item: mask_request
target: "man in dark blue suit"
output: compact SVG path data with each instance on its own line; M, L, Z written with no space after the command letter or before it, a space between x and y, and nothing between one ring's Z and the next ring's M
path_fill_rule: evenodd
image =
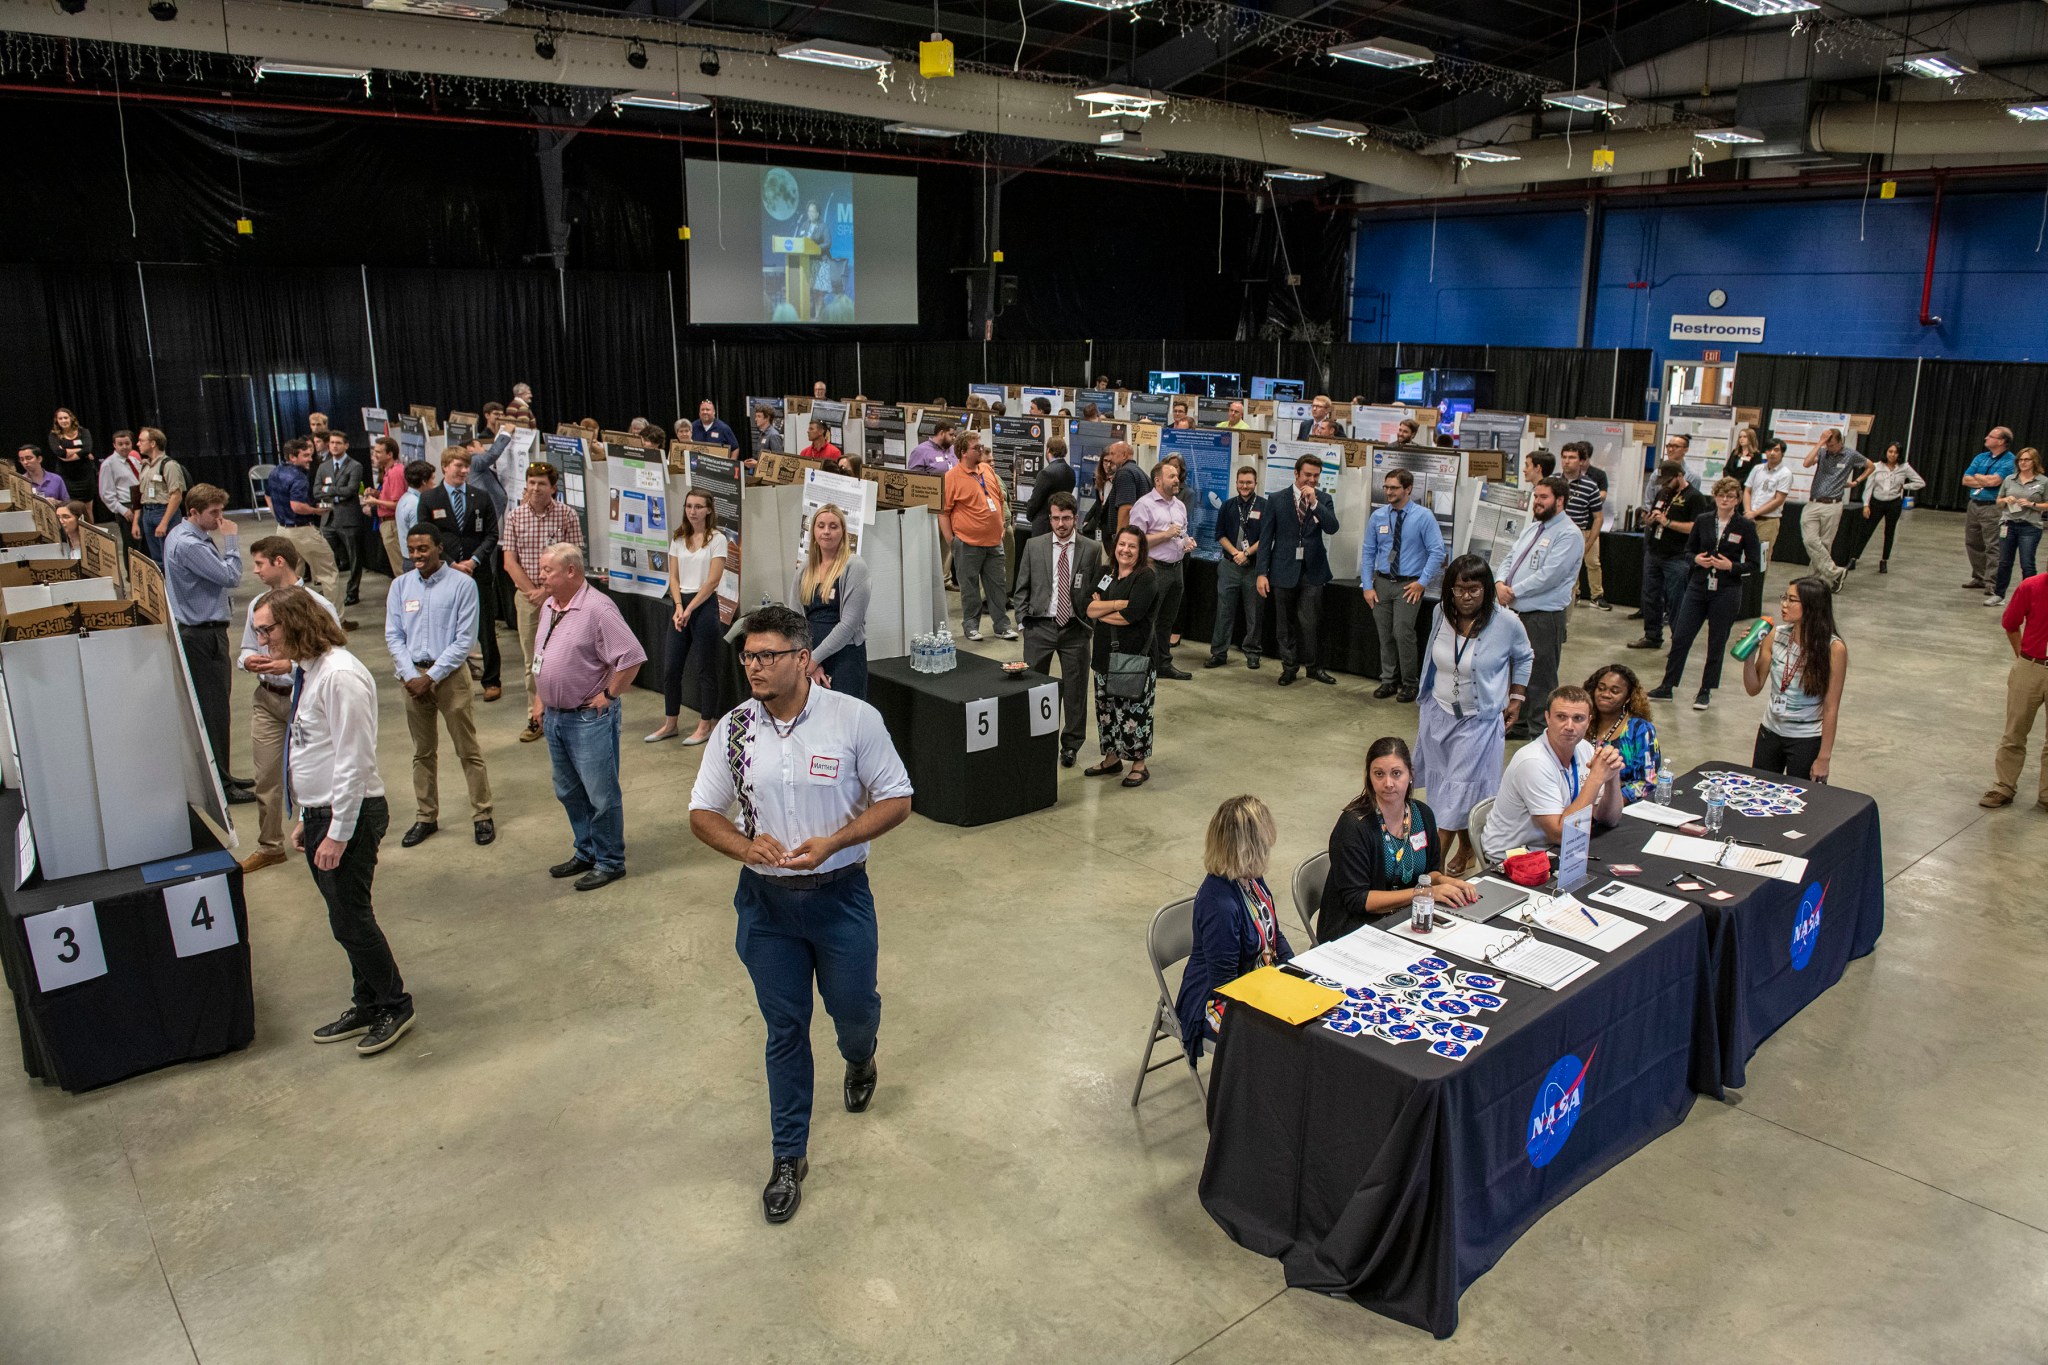
M1300 669L1317 682L1334 683L1336 679L1318 663L1321 590L1333 579L1324 538L1340 529L1332 500L1318 491L1323 465L1318 457L1307 454L1296 461L1292 487L1268 495L1264 519L1267 527L1259 544L1257 589L1261 597L1273 597L1282 668L1279 685L1291 685Z

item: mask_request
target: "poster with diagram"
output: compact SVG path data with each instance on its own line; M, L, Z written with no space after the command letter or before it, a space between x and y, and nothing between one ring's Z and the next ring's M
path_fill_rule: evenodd
M609 585L616 591L659 597L666 591L670 536L665 463L620 458L608 461L609 482L606 513Z

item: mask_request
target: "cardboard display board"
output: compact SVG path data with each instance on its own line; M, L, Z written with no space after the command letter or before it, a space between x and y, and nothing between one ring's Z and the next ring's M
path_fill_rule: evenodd
M877 507L902 510L912 507L927 507L936 514L943 501L943 480L939 475L913 474L904 471L863 469L861 477L877 485Z
M128 583L139 610L147 621L166 625L170 619L161 571L152 559L139 550L131 549L128 554Z
M126 583L119 543L115 535L102 527L86 524L81 539L81 567L88 576L108 578L118 583Z
M1673 434L1683 434L1690 439L1685 461L1688 475L1696 487L1707 488L1719 477L1729 451L1732 447L1737 421L1733 406L1673 404L1665 411L1658 447Z
M907 440L908 416L905 407L870 403L863 409L862 448L859 453L864 467L901 469L906 468L910 445Z
M742 561L741 538L745 489L738 458L729 452L692 449L686 455L688 491L708 494L728 546L725 571L717 591L720 622L729 627L737 618L740 595ZM676 513L680 518L683 509L679 502Z

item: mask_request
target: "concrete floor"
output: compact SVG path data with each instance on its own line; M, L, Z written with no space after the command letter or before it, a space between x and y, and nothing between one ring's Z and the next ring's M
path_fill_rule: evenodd
M883 923L881 1092L869 1115L843 1113L829 1024L818 1014L819 1091L805 1204L792 1225L765 1227L757 1204L769 1157L760 1022L732 945L734 867L689 838L685 799L702 750L637 743L658 718L659 696L636 690L627 703L628 880L581 897L543 873L568 847L542 747L517 745L518 701L482 708L498 801L499 843L473 847L444 761L445 831L416 851L396 847L410 816L407 741L395 687L385 688L381 755L395 810L378 883L381 915L418 1001L419 1025L393 1053L364 1060L306 1037L346 1002L347 973L301 864L250 879L259 1032L246 1052L72 1097L18 1078L0 1088L0 1359L10 1362L342 1361L1519 1360L1541 1352L1587 1361L2039 1361L2048 1358L2048 1117L2043 886L2048 819L2031 801L1981 812L2008 664L1994 614L1962 590L1961 518L1922 511L1906 517L1894 574L1854 573L1839 611L1853 658L1835 780L1883 800L1889 924L1878 951L1763 1047L1734 1103L1699 1102L1686 1123L1551 1213L1464 1296L1460 1333L1442 1344L1343 1302L1284 1290L1278 1266L1229 1243L1194 1194L1206 1136L1193 1084L1162 1071L1136 1113L1126 1103L1153 990L1141 945L1151 911L1199 881L1202 829L1220 797L1257 791L1279 818L1278 887L1357 789L1365 744L1414 721L1359 679L1274 691L1275 670L1229 669L1161 687L1157 779L1138 793L1063 772L1060 805L1034 817L964 832L914 818L880 845L872 870ZM1664 747L1682 763L1748 755L1759 708L1732 680L1710 713L1661 706ZM1563 673L1578 680L1638 632L1621 614L1577 610Z

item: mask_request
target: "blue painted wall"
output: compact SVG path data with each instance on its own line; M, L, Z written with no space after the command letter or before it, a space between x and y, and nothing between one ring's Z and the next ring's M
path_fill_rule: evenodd
M2035 251L2042 220L2042 196L1950 194L1945 198L1931 309L1943 322L1923 329L1918 321L1931 198L1925 194L1892 200L1840 201L1623 206L1609 209L1598 263L1593 346L1651 347L1659 361L1698 357L1699 344L1666 340L1673 313L1711 313L1705 297L1716 286L1729 293L1722 314L1768 318L1763 351L1887 357L2048 360L2048 247ZM1584 212L1571 209L1438 218L1432 271L1430 219L1363 220L1356 237L1352 339L1556 347L1575 345Z

